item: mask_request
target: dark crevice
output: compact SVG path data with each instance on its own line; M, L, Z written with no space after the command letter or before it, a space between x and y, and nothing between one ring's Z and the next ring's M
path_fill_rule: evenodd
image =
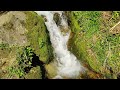
M9 11L0 11L0 16L1 14L5 14Z
M117 79L120 79L120 72L117 76Z
M41 61L40 61L38 56L35 55L37 54L34 54L32 60L32 65L33 67L40 66L40 68L42 72L41 75L42 73L42 79L47 79L46 75L46 71L44 67L44 63Z
M29 72L32 67L25 67L24 70L24 72L29 73Z

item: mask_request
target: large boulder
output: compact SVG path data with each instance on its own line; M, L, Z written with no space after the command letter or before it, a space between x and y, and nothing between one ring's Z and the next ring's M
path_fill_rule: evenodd
M49 36L49 32L48 32L43 20L44 19L35 13L33 12L26 12L27 17L26 20L26 24L25 24L28 31L27 36L29 41L32 48L34 48L36 54L42 62L47 63L54 58L53 57L53 56L51 44Z
M30 70L34 67L31 66L33 61L32 60L33 57L31 56L34 54L38 57L39 57L40 62L47 63L53 59L52 48L49 37L49 34L43 20L41 16L37 15L35 12L29 11L9 11L4 12L1 12L0 15L0 78L24 78L25 73L26 74L25 70L22 69L29 68L27 71L28 74ZM41 74L42 71L38 73ZM37 68L36 70L38 70Z

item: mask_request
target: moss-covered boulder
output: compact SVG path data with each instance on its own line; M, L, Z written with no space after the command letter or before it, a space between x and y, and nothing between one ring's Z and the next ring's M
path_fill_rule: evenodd
M48 79L50 79L54 78L57 74L57 67L55 63L56 62L52 62L50 63L45 65L46 73L47 71L46 75Z
M41 70L39 66L35 67L33 67L30 71L30 72L25 75L25 79L42 79Z
M37 13L31 12L25 12L26 14L26 21L25 25L27 30L28 30L27 37L28 37L28 41L29 41L32 48L34 48L36 55L40 57L39 58L42 62L46 63L53 59L52 49L50 41L49 34L44 23L43 18L36 14Z
M120 31L119 27L120 27L119 23L120 19L120 12L114 11L71 11L73 12L68 12L66 13L68 17L68 22L71 28L71 38L70 36L68 47L71 52L75 54L78 59L83 63L83 65L96 73L101 75L101 78L117 78L117 77L120 72ZM95 78L97 78L96 76Z
M49 34L43 20L41 16L37 15L35 12L29 11L9 11L4 12L1 12L0 15L0 78L12 78L10 79L17 78L25 78L26 74L27 75L29 75L29 78L35 78L30 75L32 71L34 70L32 70L34 67L35 74L33 73L33 76L36 75L40 78L41 78L42 72L40 68L39 69L35 66L31 66L33 65L33 60L32 62L34 56L38 57L40 61L39 64L40 62L45 63L47 63L52 60L53 56L52 52L52 48L49 37Z

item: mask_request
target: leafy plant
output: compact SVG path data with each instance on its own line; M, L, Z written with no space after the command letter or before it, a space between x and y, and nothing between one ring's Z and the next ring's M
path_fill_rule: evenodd
M32 61L32 57L33 59L32 54L33 56L33 51L31 47L27 46L28 47L23 48L23 51L20 55L19 53L17 58L19 65L23 68L27 67L31 67Z
M17 59L19 67L18 70L19 68L21 72L27 73L30 69L31 67L32 69L32 60L33 56L34 52L33 54L33 49L29 46L26 47L21 50L23 51L18 50ZM28 71L26 71L27 68Z
M25 75L23 74L25 74L23 69L20 67L13 67L15 66L8 68L9 72L10 72L9 75L10 77L15 75L16 76L20 78L21 77Z
M24 75L33 67L32 66L32 60L33 56L34 52L33 54L33 50L30 46L26 46L28 47L18 48L17 53L17 62L18 64L8 68L8 69L10 76L16 76L20 78L25 76ZM27 69L28 71L26 71L26 67Z
M39 45L41 49L45 44L46 43L42 40L44 39L39 38Z

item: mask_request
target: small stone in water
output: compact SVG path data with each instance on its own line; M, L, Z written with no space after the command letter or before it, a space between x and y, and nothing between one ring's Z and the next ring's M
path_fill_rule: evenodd
M45 16L43 15L41 15L43 18L46 23L47 21L47 20Z
M61 21L60 14L56 13L55 13L53 17L53 19L56 23L58 27L61 23Z

